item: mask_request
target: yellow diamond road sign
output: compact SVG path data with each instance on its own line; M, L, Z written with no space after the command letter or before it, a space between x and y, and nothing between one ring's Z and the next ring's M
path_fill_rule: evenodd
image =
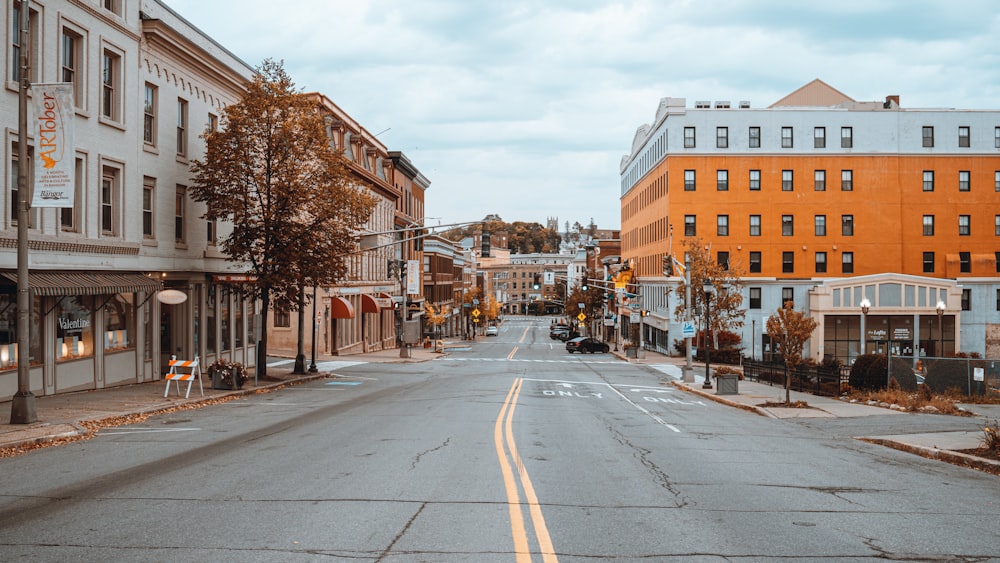
M586 315L582 312L577 315L578 320L582 321L586 319Z
M481 314L478 308L477 308L472 311L472 315L475 317L477 317Z

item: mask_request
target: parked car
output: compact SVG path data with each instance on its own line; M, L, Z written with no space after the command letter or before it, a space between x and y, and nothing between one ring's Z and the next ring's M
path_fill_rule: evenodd
M577 337L571 339L566 342L566 350L570 353L577 351L581 353L587 352L592 353L600 352L601 353L609 353L609 345L591 337Z
M550 339L555 339L559 338L559 335L566 333L570 331L569 327L565 325L556 325L555 327L550 329Z
M560 340L565 342L572 339L580 336L579 332L573 331L564 331L557 334L556 338Z
M494 326L489 326L486 328L485 335L488 336L497 336L498 334L498 327Z

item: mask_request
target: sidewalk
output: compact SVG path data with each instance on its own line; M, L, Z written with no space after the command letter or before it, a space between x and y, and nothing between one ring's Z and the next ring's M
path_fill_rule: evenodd
M192 385L189 398L184 397L188 384L182 381L179 394L175 383L171 382L168 397L163 396L168 383L163 380L34 398L38 421L30 424L10 424L11 401L0 402L0 458L40 445L76 439L91 434L87 423L116 418L138 417L203 403L208 404L230 397L271 391L284 386L329 376L321 368L317 373L293 374L293 363L289 362L278 366L268 365L266 379L255 382L252 376L240 390L211 390L211 380L203 372L202 383L204 390L203 396L196 380ZM420 347L410 349L410 358L401 358L399 349L383 350L361 355L343 356L317 355L316 360L318 368L327 362L398 363L423 362L445 355ZM285 350L270 350L268 356L294 358L294 352ZM312 360L307 354L306 369Z

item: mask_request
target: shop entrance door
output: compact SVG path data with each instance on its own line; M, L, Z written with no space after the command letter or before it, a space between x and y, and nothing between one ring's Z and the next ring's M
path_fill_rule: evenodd
M166 373L169 369L169 361L172 355L176 355L178 359L187 360L193 360L193 357L188 357L186 332L187 320L187 303L182 303L174 305L161 304L160 309L161 313L160 326L160 373Z

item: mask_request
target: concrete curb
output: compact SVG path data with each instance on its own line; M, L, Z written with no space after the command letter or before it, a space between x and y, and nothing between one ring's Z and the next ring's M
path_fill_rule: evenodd
M888 447L927 458L943 461L957 465L975 469L996 475L1000 475L1000 462L963 453L938 448L915 445L888 439L871 437L859 437L858 440L877 445Z

